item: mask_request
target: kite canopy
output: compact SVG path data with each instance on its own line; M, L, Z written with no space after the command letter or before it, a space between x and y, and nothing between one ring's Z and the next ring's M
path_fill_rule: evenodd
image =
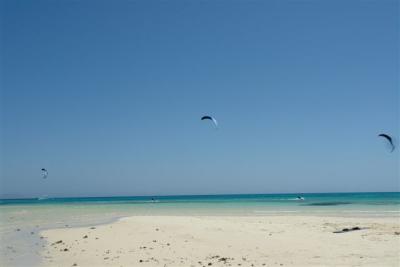
M377 136L385 138L389 143L391 146L391 152L393 152L395 148L395 146L394 146L392 137L386 134L380 134Z
M218 123L216 119L210 116L204 116L200 119L203 120L210 120L214 123L215 127L218 127Z

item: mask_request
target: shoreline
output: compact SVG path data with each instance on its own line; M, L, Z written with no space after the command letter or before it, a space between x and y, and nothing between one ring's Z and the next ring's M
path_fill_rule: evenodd
M298 220L305 218L317 221L323 219L328 221L333 220L339 220L343 221L350 220L370 220L379 221L383 220L396 221L400 226L400 211L397 205L382 205L359 206L349 205L312 207L302 205L298 202L294 205L282 205L276 206L262 202L240 203L234 202L202 203L183 202L171 203L160 202L141 204L127 203L111 204L107 202L90 204L85 202L78 205L62 203L51 204L47 203L39 204L14 204L0 205L0 237L2 241L0 245L0 266L32 266L33 262L38 266L43 266L43 253L49 246L41 236L43 232L82 229L93 227L103 228L104 225L115 224L130 218L140 218L151 222L155 217L164 222L170 218L182 220L194 218L209 220L219 219L224 220L237 219L247 221L260 219L265 220L272 218L284 223L287 218ZM206 239L208 235L203 235Z
M48 243L41 233L50 230L73 229L111 224L117 222L125 216L117 216L105 220L94 222L70 222L66 222L63 226L54 224L54 225L41 226L37 225L31 225L23 227L16 225L15 230L6 232L1 234L2 252L2 257L0 257L0 266L41 266L42 258L41 254L43 250L48 244ZM18 254L18 257L14 257Z
M111 223L85 227L50 229L39 232L48 242L41 252L43 262L38 266L111 266L221 266L238 265L249 266L276 265L295 266L299 263L306 265L329 265L396 266L400 261L400 235L394 234L400 231L400 217L382 218L371 217L367 218L354 217L298 216L287 215L266 216L155 216L133 216L123 217ZM363 230L334 235L333 231L353 226L363 227ZM346 254L346 251L352 251L354 255ZM268 253L264 251L266 246ZM386 251L384 255L380 252Z

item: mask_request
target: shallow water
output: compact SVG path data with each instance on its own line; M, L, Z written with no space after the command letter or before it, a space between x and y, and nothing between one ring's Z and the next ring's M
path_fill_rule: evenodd
M36 199L28 199L0 200L0 235L14 230L16 226L23 227L45 227L47 228L69 226L108 221L118 217L137 215L237 215L245 216L249 215L256 216L262 214L284 214L289 213L306 215L362 216L366 214L370 216L397 216L400 212L400 192L392 193L345 193L323 194L299 194L231 195L179 196L127 197L64 198L52 198L40 200ZM302 196L305 200L297 200L298 196Z

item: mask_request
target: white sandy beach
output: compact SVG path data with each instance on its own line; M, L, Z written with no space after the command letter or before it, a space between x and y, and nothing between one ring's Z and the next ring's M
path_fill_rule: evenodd
M39 233L48 241L42 253L42 266L400 266L400 218L354 218L311 216L253 216L243 217L203 216L135 216L121 219L114 223L92 227L55 229L43 231ZM362 230L338 234L333 233L333 231L356 226L363 228Z

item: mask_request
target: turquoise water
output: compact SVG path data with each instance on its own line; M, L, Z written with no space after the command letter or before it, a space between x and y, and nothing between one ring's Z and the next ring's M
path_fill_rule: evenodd
M306 205L318 202L321 204L329 202L333 203L337 202L338 206L343 202L350 202L349 204L384 205L389 204L400 204L400 192L369 192L367 193L314 193L278 194L252 194L208 195L190 195L168 196L130 196L108 197L87 197L65 198L54 198L40 199L36 198L22 199L0 199L0 205L10 205L27 204L31 205L56 204L74 204L78 203L95 204L113 204L117 203L122 204L144 204L156 202L160 204L167 203L183 203L187 204L194 203L225 203L229 202L236 203L247 202L245 203L284 204L293 204L299 195L304 198L304 202L294 204L297 205Z
M164 209L169 212L176 210L178 213L184 211L189 213L203 210L209 211L211 216L214 210L228 209L228 212L241 213L247 214L256 213L261 210L272 211L315 212L319 210L328 212L332 211L389 212L394 212L399 211L400 205L400 192L386 192L384 193L323 193L301 194L253 194L231 195L199 195L177 196L157 196L135 197L91 197L69 198L25 199L0 199L0 211L4 211L25 208L33 209L50 208L79 210L80 208L84 208L88 211L94 209L100 209L120 211L127 210L141 214L151 212L162 213ZM299 195L305 200L298 200Z
M265 194L229 195L173 196L123 197L60 198L40 199L26 199L0 200L0 207L1 221L3 226L9 222L31 223L36 222L41 224L52 225L68 222L72 225L76 223L92 223L96 221L109 220L119 217L133 215L252 215L285 214L289 213L296 214L352 215L385 216L396 215L400 213L400 192L391 192L387 193L345 193L305 194ZM298 196L302 196L305 200L297 200ZM46 223L41 220L46 217Z
M121 197L62 198L36 199L0 199L0 258L6 266L23 266L39 260L38 255L43 242L38 234L42 229L81 226L92 226L98 224L110 222L124 216L145 215L190 215L199 216L203 215L212 216L256 216L289 215L344 216L371 217L400 216L400 192L393 192L389 193L338 193L316 194L281 194L223 195L185 196ZM18 257L13 259L8 247L18 248ZM297 200L298 196L302 196L305 200Z
M400 204L400 192L381 192L377 193L320 193L298 194L251 194L229 195L198 195L176 196L154 196L132 197L90 197L68 198L50 198L40 199L36 198L28 199L0 199L0 208L11 206L25 205L30 206L56 205L60 206L67 205L131 205L140 206L152 204L156 204L160 207L175 206L186 206L188 207L198 205L226 205L230 204L250 206L281 207L291 207L295 208L319 206L319 207L338 206L357 207L363 206L366 208L373 206L388 206ZM305 199L299 202L298 196Z
M400 216L400 192L391 192L389 193L346 193L306 194L275 194L229 195L177 196L122 197L59 198L41 199L24 199L0 200L0 234L12 232L16 227L32 229L36 227L45 228L84 225L107 222L123 216L140 215L225 215L257 216L286 214L299 215L350 216ZM302 196L305 200L297 200L298 196Z

